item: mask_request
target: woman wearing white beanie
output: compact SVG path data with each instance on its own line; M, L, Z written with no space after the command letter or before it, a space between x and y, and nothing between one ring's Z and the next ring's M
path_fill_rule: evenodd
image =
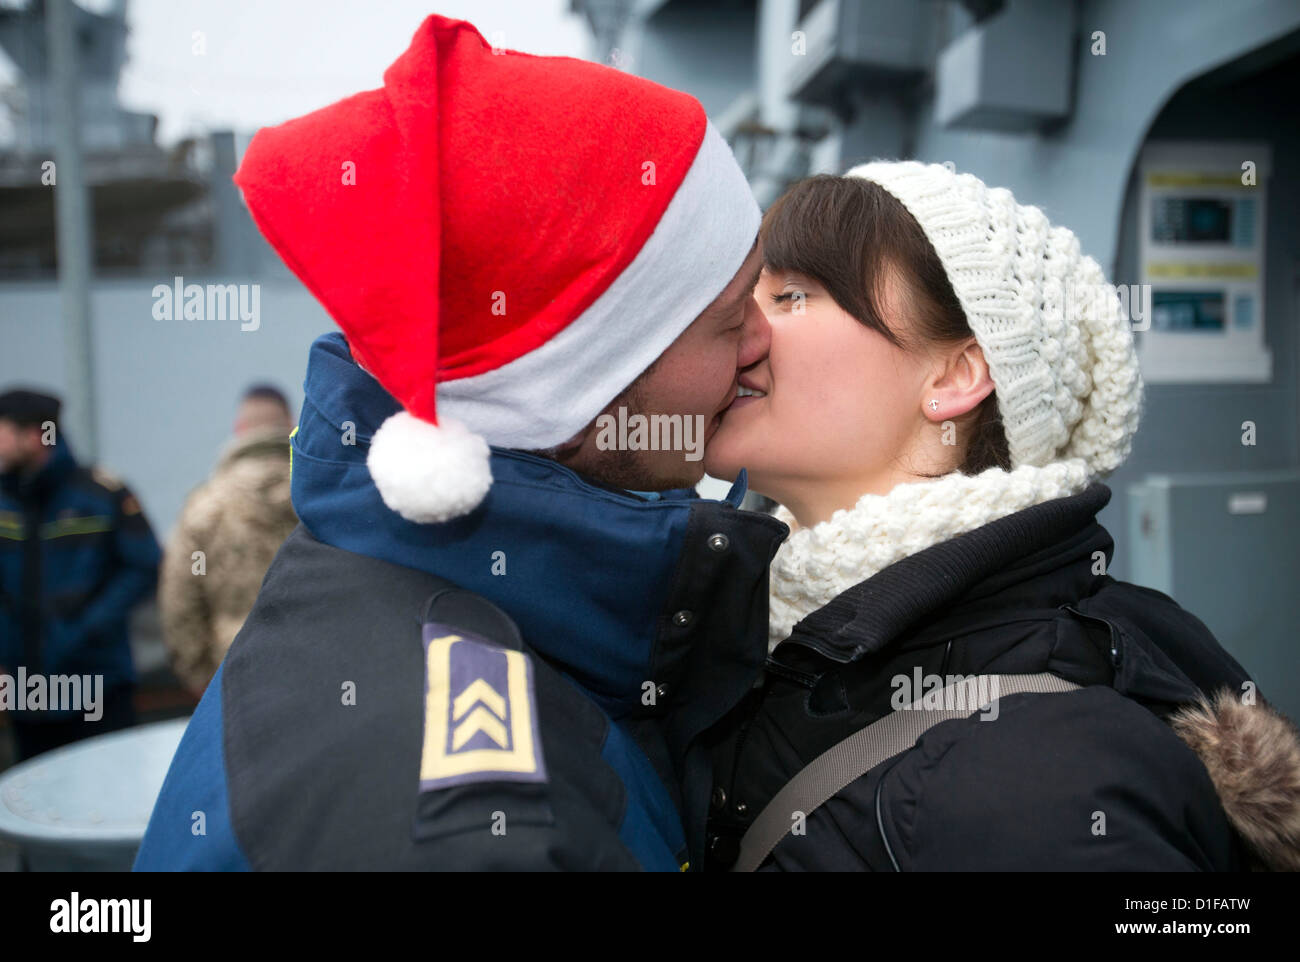
M766 265L757 293L773 328L769 356L740 374L741 391L705 453L708 473L730 478L746 467L752 488L780 502L778 516L794 530L771 565L770 660L764 681L726 723L717 752L711 846L715 868L927 870L962 869L1234 870L1246 867L1300 868L1300 738L1202 624L1165 595L1110 578L1114 542L1094 517L1111 495L1100 481L1126 458L1138 423L1143 391L1131 334L1117 295L1070 231L968 174L914 162L879 162L798 183L767 212L760 235Z

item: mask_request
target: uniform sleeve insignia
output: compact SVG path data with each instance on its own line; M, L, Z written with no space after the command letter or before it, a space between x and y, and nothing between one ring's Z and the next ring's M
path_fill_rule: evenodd
M420 779L421 791L483 781L545 782L547 778L538 729L532 664L523 652L500 648L475 635L447 625L426 622L423 633L426 660L424 733Z

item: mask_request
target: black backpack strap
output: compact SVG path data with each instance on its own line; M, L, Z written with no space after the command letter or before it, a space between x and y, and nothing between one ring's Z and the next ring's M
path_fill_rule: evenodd
M937 693L933 703L942 707L929 707L929 695L868 725L828 749L797 773L762 810L740 841L740 853L732 872L754 872L792 828L792 815L807 816L842 789L883 762L913 747L922 734L941 722L970 716L980 705L980 699L991 690L995 699L1013 694L1070 692L1082 686L1048 673L1039 674L974 676L950 684Z

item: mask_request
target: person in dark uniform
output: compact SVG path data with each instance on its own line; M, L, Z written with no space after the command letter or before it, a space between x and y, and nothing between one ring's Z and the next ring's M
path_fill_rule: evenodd
M18 389L0 395L0 664L11 678L9 711L20 761L70 742L135 724L132 696L135 680L127 624L130 609L153 590L161 552L137 499L126 486L103 470L79 466L59 426L60 399L40 392ZM33 678L40 677L49 695L55 691L54 676L81 676L81 706L28 702ZM17 690L19 677L27 683L21 697ZM88 709L85 703L97 696L100 703Z

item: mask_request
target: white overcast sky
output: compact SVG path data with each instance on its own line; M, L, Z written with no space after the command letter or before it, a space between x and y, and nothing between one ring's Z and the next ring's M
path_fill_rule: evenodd
M356 92L381 86L383 70L406 49L418 24L431 12L471 21L491 43L536 54L587 57L590 36L581 17L569 12L569 0L128 0L128 58L119 89L125 107L160 115L159 143L169 144L188 134L223 127L246 132L302 114ZM207 54L198 57L192 52L196 30L204 35ZM87 9L105 10L109 0L78 0ZM11 63L0 65L5 82L15 76Z

